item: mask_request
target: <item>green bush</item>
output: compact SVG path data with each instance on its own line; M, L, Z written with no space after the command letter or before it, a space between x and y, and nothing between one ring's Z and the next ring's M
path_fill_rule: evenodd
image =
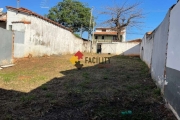
M79 38L81 38L79 34L75 33L74 34L75 36Z

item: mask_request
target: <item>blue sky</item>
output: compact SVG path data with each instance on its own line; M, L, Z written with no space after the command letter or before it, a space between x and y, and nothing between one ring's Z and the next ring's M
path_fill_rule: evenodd
M145 32L154 30L161 22L164 18L168 10L171 6L177 2L177 0L143 0L143 4L140 6L144 9L144 13L146 13L146 18L142 19L144 23L142 28L141 29L129 28L127 31L127 40L133 40L131 39L141 38L144 36ZM94 7L93 15L96 17L97 17L96 24L97 22L97 26L95 27L101 27L100 23L102 23L105 19L104 17L98 14L101 10L102 11L105 6L111 6L115 3L111 2L114 0L79 0L82 1L80 2L87 3L89 7ZM31 10L41 15L47 14L49 10L48 8L41 8L41 3L46 0L20 0L20 7L23 7ZM16 7L17 5L17 4L16 0L0 0L0 8L4 8L4 11L7 11L6 10L5 6L9 6ZM63 1L61 0L48 0L48 2L47 6L51 8L52 7L56 5L57 3ZM136 0L128 0L129 5L130 4L134 2ZM83 36L83 37L87 38L87 34L86 32ZM120 1L121 0L116 0L116 2Z

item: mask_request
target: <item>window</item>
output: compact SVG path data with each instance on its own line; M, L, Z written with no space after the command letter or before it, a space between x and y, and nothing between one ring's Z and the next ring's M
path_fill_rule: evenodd
M106 32L106 29L102 29L102 32Z
M113 40L117 40L117 36L113 36Z
M120 41L124 40L123 39L123 36L121 34L120 36Z
M102 39L104 39L104 36L102 36Z
M95 39L98 39L98 36L95 36Z

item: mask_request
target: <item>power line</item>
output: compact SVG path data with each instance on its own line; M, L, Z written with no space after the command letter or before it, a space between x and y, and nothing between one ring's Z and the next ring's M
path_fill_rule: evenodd
M49 8L48 3L49 5L49 0L42 0L41 4L41 8Z
M140 35L145 35L142 33L125 33L127 34L131 34Z
M20 6L20 0L17 0L17 8L21 7Z
M89 29L88 40L90 40L90 35L91 27L92 19L93 7L91 9L91 13L90 20Z

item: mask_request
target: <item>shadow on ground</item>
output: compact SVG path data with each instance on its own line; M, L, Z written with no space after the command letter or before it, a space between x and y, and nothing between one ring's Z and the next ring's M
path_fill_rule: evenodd
M64 74L64 77L51 79L51 81L32 91L28 93L23 93L15 91L0 89L0 119L39 120L101 120L99 119L108 120L153 120L151 119L160 120L164 119L171 120L176 120L172 113L165 107L165 103L162 98L160 94L160 90L156 87L153 81L150 77L149 70L147 66L137 57L115 56L111 58L111 63L104 66L102 65L96 65L92 67L85 67L80 70L74 69L66 71L60 71L60 73ZM120 112L127 111L128 110L132 111L132 114L128 115L125 115Z

